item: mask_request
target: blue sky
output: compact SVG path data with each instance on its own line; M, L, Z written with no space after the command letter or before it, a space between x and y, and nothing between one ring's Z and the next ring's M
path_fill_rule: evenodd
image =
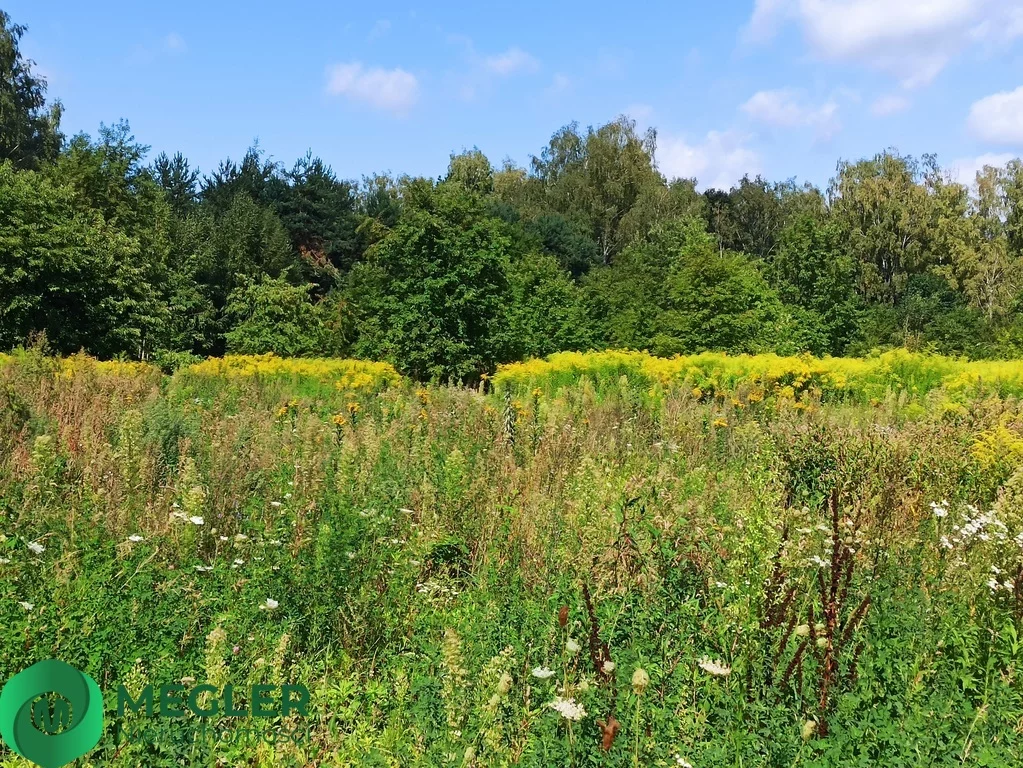
M270 156L289 165L310 148L346 179L380 171L436 176L444 171L450 152L477 145L497 166L507 156L520 165L539 152L554 131L570 121L596 126L623 112L658 131L658 165L667 176L698 176L702 186L731 184L745 172L826 184L839 158L857 159L890 146L914 155L930 151L968 177L980 162L1001 162L1023 153L1023 5L1017 0L731 0L624 5L600 0L581 2L354 4L314 0L233 4L210 2L151 3L8 0L4 7L16 22L30 26L22 47L49 79L51 96L64 101L66 132L94 132L100 123L128 119L137 138L157 151L182 151L206 173L227 155L238 159L255 139Z

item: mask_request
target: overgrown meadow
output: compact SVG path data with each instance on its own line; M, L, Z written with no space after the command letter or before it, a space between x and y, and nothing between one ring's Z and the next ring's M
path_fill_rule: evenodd
M155 744L116 744L109 701L106 737L86 761L92 765L643 766L1014 766L1023 761L1023 644L1018 637L1023 613L1023 367L894 353L869 360L702 356L663 361L629 352L578 355L507 366L477 388L415 386L381 363L252 357L211 360L167 374L147 365L53 358L28 350L0 361L0 679L41 659L59 657L94 676L104 691L163 684L306 684L312 693L309 718L267 724L278 729L305 728L308 739L275 745L179 739L187 720L153 720Z

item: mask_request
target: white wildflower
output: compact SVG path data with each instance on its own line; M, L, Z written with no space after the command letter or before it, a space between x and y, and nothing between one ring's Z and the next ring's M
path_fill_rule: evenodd
M698 659L698 666L706 672L715 676L727 676L732 672L731 668L719 660L713 660L706 656Z
M573 638L569 638L566 643L566 650L570 655L574 655L578 653L581 649L580 644Z
M201 526L205 524L205 519L201 516L196 515L189 518L189 522L197 526Z
M32 553L37 555L41 554L45 551L45 547L37 542L33 541L32 542L28 542L27 547Z
M582 719L586 713L583 705L570 698L565 698L558 696L548 706L556 711L563 717L569 720L578 721Z
M602 665L602 671L606 674L610 674L615 670L616 666L614 662L610 660L605 660Z
M264 610L271 611L276 610L279 606L279 602L271 598L266 598L265 602L259 606L260 610Z
M282 506L282 503L278 501L271 501L270 504L271 507L278 508Z
M553 676L555 673L554 671L548 668L544 667L537 667L532 670L532 675L538 679L545 680Z
M948 502L943 499L940 503L932 502L929 505L936 518L945 518L948 514Z
M25 601L19 601L19 605L26 611L30 612L34 609L35 605L33 603Z
M134 543L138 543L143 541L145 539L140 535L135 534L128 536L127 541Z
M680 755L676 754L674 757L676 764L681 768L693 768L692 764Z

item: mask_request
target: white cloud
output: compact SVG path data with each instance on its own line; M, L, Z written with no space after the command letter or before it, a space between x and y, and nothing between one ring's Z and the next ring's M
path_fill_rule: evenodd
M855 62L893 74L900 78L904 87L911 88L927 84L966 46L980 42L1004 42L1023 33L1023 28L1017 0L756 0L753 13L745 31L747 41L769 40L785 23L795 22L800 28L812 51L820 58Z
M1014 91L997 93L978 100L972 105L968 120L969 130L978 138L993 143L1023 146L1023 85Z
M419 85L416 76L402 69L365 68L359 61L329 66L327 72L328 81L326 88L328 95L343 96L353 101L364 103L374 108L400 115L404 114L418 101Z
M972 158L961 158L952 162L947 169L951 176L960 183L971 186L975 183L976 174L986 166L1001 167L1017 157L1013 154L1007 153L996 154L988 153Z
M164 48L170 52L182 52L186 50L187 46L185 40L178 34L174 32L170 32L164 39Z
M906 98L896 94L889 94L878 98L873 103L869 109L874 116L881 117L892 115L904 111L910 107L910 101Z
M771 126L792 128L805 127L814 127L821 138L828 138L838 131L840 127L837 118L838 105L832 100L818 106L813 106L806 103L802 93L792 89L758 91L740 108L753 119Z
M486 57L484 64L488 71L501 75L509 75L519 72L536 72L539 68L539 63L535 57L517 47L512 47L502 53Z
M657 160L659 169L669 178L697 178L699 189L716 188L727 190L745 174L754 175L762 171L761 159L758 153L747 146L749 137L732 132L710 131L701 142L689 143L684 137L660 136L658 140Z

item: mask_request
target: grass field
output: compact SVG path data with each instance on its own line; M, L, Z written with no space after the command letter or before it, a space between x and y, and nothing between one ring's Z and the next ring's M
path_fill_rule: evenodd
M308 716L266 720L261 727L303 732L303 738L274 744L229 739L242 721L211 716L222 739L182 739L194 720L126 715L127 726L151 729L152 743L116 743L113 715L91 765L646 766L1018 766L1023 760L1023 409L1023 363L974 363L895 352L865 360L705 356L660 360L637 353L568 354L504 367L478 390L415 385L382 363L254 357L207 361L165 375L155 367L21 353L0 358L0 677L55 656L94 676L104 691L164 684L306 685L312 694Z

